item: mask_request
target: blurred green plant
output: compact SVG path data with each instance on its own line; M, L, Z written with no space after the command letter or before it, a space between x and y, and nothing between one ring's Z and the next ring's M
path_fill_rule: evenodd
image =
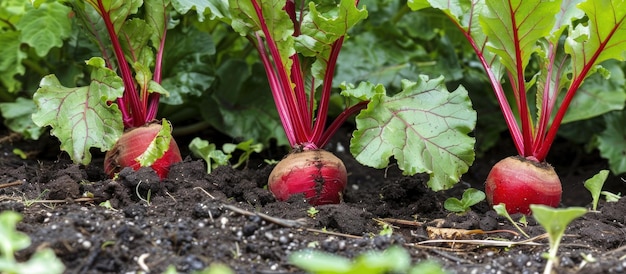
M14 253L24 249L31 245L31 239L25 234L16 230L16 225L22 218L20 214L12 211L5 211L0 214L0 273L7 274L48 274L63 273L65 267L52 250L48 248L41 249L32 254L28 261L23 262L19 262L14 258Z
M309 249L295 252L289 256L289 261L296 266L312 274L357 274L366 273L370 274L397 273L420 274L442 274L447 273L439 264L433 261L423 261L415 265L411 265L411 258L408 251L399 246L393 246L384 251L373 251L364 253L351 260L337 255Z

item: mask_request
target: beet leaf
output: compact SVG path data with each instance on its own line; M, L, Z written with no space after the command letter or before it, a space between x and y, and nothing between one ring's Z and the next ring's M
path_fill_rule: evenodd
M76 0L67 2L72 8L79 22L99 49L102 57L92 57L86 64L92 68L90 85L72 88L63 86L53 74L43 78L37 91L33 97L38 109L32 116L34 122L39 126L52 126L51 133L60 139L62 149L68 152L74 163L88 164L91 159L90 148L99 148L103 151L109 150L123 133L124 129L141 126L155 120L160 96L169 94L160 84L162 76L162 61L170 10L169 1L142 1ZM149 147L155 149L146 152L150 157L139 159L148 164L151 157L164 154L157 144ZM170 134L169 126L164 132Z
M377 168L383 168L389 165L389 159L392 155L397 161L398 166L406 174L427 173L430 177L427 185L434 190L441 190L449 188L458 182L461 175L467 171L474 160L474 138L467 135L473 130L476 122L476 113L472 108L467 91L462 87L451 93L446 88L442 77L430 79L426 76L421 76L416 83L405 79L402 83L402 91L390 97L381 85L362 84L355 89L348 89L343 91L355 97L371 97L370 103L356 118L357 127L349 149L359 162ZM372 97L371 90L376 91Z
M56 136L61 141L61 149L67 152L76 163L87 164L92 160L89 148L93 147L108 150L122 134L124 128L122 123L120 112L116 104L107 105L108 101L121 97L124 89L122 81L115 73L106 67L103 59L96 57L89 60L87 64L92 67L91 80L90 86L70 88L62 86L55 75L48 75L42 79L39 90L34 94L33 100L38 104L38 111L32 115L33 121L40 126L52 126L51 134Z
M626 4L623 0L617 1L546 1L542 0L524 1L465 1L411 0L408 6L415 10L430 6L442 10L462 32L470 43L487 74L518 152L522 156L539 161L544 161L575 95L587 77L597 72L607 75L609 71L600 66L606 61L614 59L622 62L626 56ZM598 115L623 106L623 95L612 98L604 97L605 100L618 100L591 114ZM503 77L510 85L509 89L503 86ZM587 115L573 118L585 119L592 115ZM506 100L510 94L513 102Z

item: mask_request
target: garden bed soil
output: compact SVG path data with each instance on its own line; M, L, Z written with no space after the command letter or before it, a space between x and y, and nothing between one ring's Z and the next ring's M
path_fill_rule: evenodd
M0 210L14 210L24 215L17 228L31 237L33 245L17 254L18 260L26 260L39 248L50 247L62 261L68 273L160 273L174 265L179 273L187 273L205 268L217 262L228 265L237 273L303 273L287 260L294 251L311 248L350 258L364 252L385 250L393 245L402 245L408 250L414 263L433 259L451 273L542 273L546 261L541 254L548 251L548 240L544 238L533 239L538 245L517 245L502 247L487 244L421 243L432 238L483 239L518 241L525 240L506 219L500 217L483 201L462 216L443 209L444 200L451 196L460 198L463 190L471 186L480 189L490 167L501 158L515 154L505 140L478 160L455 188L442 192L433 192L425 187L425 175L405 176L393 164L383 170L368 168L357 163L347 151L349 133L339 133L328 148L345 162L349 172L349 183L341 204L318 206L316 215L308 213L310 206L300 197L278 203L264 186L272 167L261 159L278 157L265 154L251 160L246 168L219 167L207 176L204 161L193 158L183 148L184 161L172 167L169 177L162 181L149 169L122 171L117 179L108 179L103 172L101 154L95 153L93 163L86 167L72 164L64 153L60 153L55 138L43 138L37 142L23 140L5 130L0 141L0 184L16 183L0 190ZM615 202L601 202L598 211L588 213L570 224L559 250L560 264L554 268L557 273L626 273L626 199ZM562 206L590 206L591 196L582 186L584 181L606 167L606 162L595 153L585 153L570 144L556 145L550 160L561 175L564 191ZM438 227L482 231L509 230L501 232L433 236ZM619 177L611 176L604 189L617 193L626 189ZM529 217L528 225L521 228L532 237L543 235L545 231ZM390 237L379 235L385 223L394 228ZM12 152L15 147L23 150L29 157L23 160ZM112 207L100 206L105 201Z

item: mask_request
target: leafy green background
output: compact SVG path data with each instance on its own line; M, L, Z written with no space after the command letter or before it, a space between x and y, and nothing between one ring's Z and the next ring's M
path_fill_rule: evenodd
M255 50L246 38L233 31L229 25L231 15L225 0L175 0L166 45L162 86L171 93L168 98L163 98L159 117L166 117L172 121L175 133L193 134L205 129L213 129L236 140L253 140L266 144L275 139L280 146L287 144L271 99L266 79ZM411 11L404 0L362 0L359 6L367 6L368 18L351 30L340 55L334 84L338 92L343 83L355 85L366 80L375 84L381 84L390 97L402 91L402 79L417 81L422 74L434 79L443 74L447 90L454 90L463 85L477 114L476 127L471 134L476 137L475 149L477 157L501 140L506 128L491 89L473 53L460 33L442 12L432 9ZM36 140L46 129L33 124L31 115L35 108L32 97L45 75L55 74L64 87L86 86L90 80L85 60L98 55L98 50L76 24L75 16L63 1L35 1L34 7L30 0L2 0L0 4L0 70L0 109L3 123L10 129ZM565 119L559 135L567 140L587 146L589 150L598 149L609 162L613 173L618 174L626 172L622 148L626 148L626 115L622 109L626 95L623 63L611 62L603 64L606 70L586 80ZM333 116L342 108L347 100L337 95L333 101ZM538 65L531 62L530 67Z

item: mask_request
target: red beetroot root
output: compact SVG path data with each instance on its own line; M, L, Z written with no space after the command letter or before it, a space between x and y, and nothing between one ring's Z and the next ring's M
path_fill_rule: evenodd
M560 180L553 167L546 163L541 163L523 158L519 156L512 156L502 160L494 165L487 178L485 185L485 190L488 201L490 205L496 205L505 202L507 211L509 214L522 213L528 215L531 213L529 206L532 204L540 204L555 207L559 205L561 199L562 189Z
M161 125L157 123L152 123L141 127L134 128L125 132L111 150L108 151L105 156L104 167L106 173L111 177L120 172L125 167L130 167L137 171L141 167L140 163L135 159L143 154L150 144L160 131ZM154 162L150 167L157 173L161 179L166 178L169 172L169 168L172 164L183 161L179 149L174 139L172 137L168 149L163 156Z
M342 194L347 184L347 172L345 166L342 161L331 153L320 149L292 153L287 156L277 164L269 176L268 185L269 189L279 201L283 201L289 199L292 195L303 194L305 199L312 205L334 204L342 202Z

